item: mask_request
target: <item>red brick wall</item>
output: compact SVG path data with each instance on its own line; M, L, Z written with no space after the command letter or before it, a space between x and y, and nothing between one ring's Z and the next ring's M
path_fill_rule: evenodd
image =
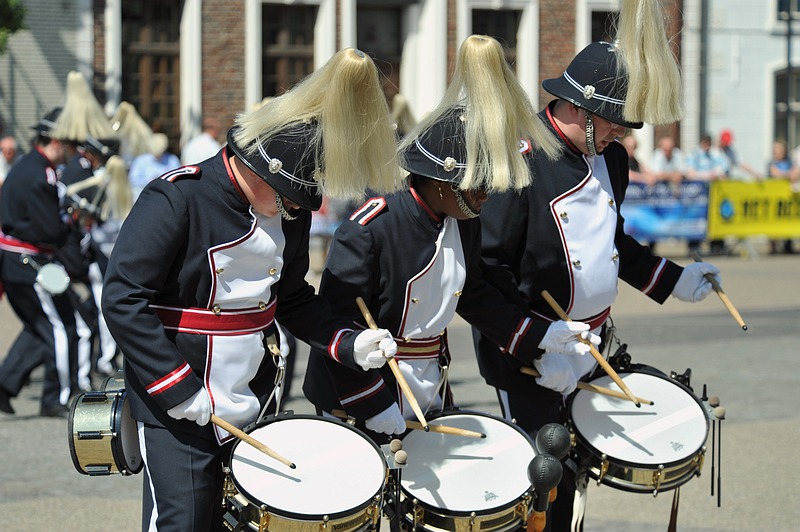
M541 0L540 5L539 77L540 81L546 79L560 76L576 53L575 46L575 15L576 9L575 0ZM542 89L540 85L539 90L539 101L542 108L554 97Z
M202 4L202 69L202 116L215 117L221 122L223 133L232 125L236 114L245 110L245 92L244 88L245 76L245 22L244 18L245 6L244 0L204 0Z

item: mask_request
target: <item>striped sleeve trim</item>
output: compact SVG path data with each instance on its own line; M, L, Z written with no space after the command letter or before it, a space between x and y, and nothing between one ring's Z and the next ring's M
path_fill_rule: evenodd
M514 355L516 354L516 351L523 337L527 334L530 329L532 322L531 317L526 317L520 322L507 347L506 350L509 354Z
M357 393L340 399L341 406L344 406L352 404L373 396L386 386L382 378L379 378L373 385Z
M652 273L648 283L642 290L643 294L649 295L656 287L661 279L662 275L665 270L667 262L663 257L654 269Z
M180 382L190 374L192 370L188 363L184 363L184 364L172 372L160 379L154 382L145 389L152 396L160 394Z
M339 350L341 343L342 337L347 333L352 331L352 329L342 329L337 331L330 343L328 347L328 352L329 356L338 362L342 363L341 362Z

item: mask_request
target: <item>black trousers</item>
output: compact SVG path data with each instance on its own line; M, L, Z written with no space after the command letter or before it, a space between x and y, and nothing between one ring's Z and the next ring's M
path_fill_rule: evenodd
M185 433L139 423L139 433L140 447L145 465L143 472L143 485L142 530L175 531L223 531L223 491L224 479L223 466L229 459L233 443L219 446L216 442Z
M23 329L12 345L0 369L0 386L12 396L17 396L27 381L32 371L40 365L44 365L44 380L40 406L51 409L66 404L71 394L77 392L77 340L74 310L66 294L51 296L35 285L5 283L5 291L9 302L22 323Z

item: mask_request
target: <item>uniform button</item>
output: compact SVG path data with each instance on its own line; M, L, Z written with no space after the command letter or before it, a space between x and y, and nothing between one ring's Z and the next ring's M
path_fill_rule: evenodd
M221 312L221 308L219 304L214 304L212 307L212 312L213 310L214 314L219 315Z
M221 268L218 268L214 271L218 274L222 274L224 272L224 268L220 267Z
M411 338L410 337L406 337L402 340L407 343L411 342Z
M559 215L562 219L566 219L568 216L568 215L567 211L562 211Z
M616 261L617 259L618 261L619 255L618 253L614 253L612 256L612 260Z
M260 310L266 310L267 306L266 303L260 301L258 305Z
M415 304L418 303L419 303L419 298L413 298L412 297L411 302Z
M271 275L275 275L277 273L277 269L276 268L272 268L269 270L269 274Z
M580 267L581 263L581 261L576 259L572 261L573 266L578 267Z
M454 296L456 297L460 297L462 295L462 291L461 290L457 290L459 291L454 292Z
M608 203L611 206L613 206L615 202L616 201L612 198L609 198Z

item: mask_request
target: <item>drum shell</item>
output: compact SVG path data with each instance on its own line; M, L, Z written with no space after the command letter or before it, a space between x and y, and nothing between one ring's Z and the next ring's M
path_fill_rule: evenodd
M273 423L296 420L310 420L314 422L331 423L342 429L351 431L362 439L364 444L372 448L383 464L382 481L372 496L350 508L335 512L302 514L281 509L251 494L241 480L234 475L232 463L240 445L249 445L241 441L235 442L231 454L231 467L227 468L224 493L225 501L228 510L225 517L229 525L235 530L242 526L249 530L262 531L318 532L322 530L341 532L361 531L376 525L380 518L384 490L388 476L388 470L383 453L364 433L353 427L334 419L308 415L296 415L284 412L247 427L243 430L251 435L257 429ZM303 466L302 461L292 454L290 458L297 461L298 472ZM314 434L305 434L305 438L313 438ZM307 506L313 509L313 501L309 501ZM324 446L324 441L319 441L320 447ZM269 446L269 442L264 441L265 445Z
M701 473L705 452L705 442L708 436L709 425L706 417L703 429L702 443L675 460L664 460L659 463L645 464L627 460L619 456L608 456L594 446L576 424L573 418L572 410L577 394L571 399L569 427L574 441L572 457L580 467L586 469L590 477L608 486L628 492L657 494L658 492L676 489ZM705 413L706 409L690 388L671 378L654 368L637 364L630 369L618 372L623 379L628 374L638 374L656 378L668 382L683 392L688 403L696 403L698 410ZM635 393L653 401L656 409L659 405L659 398L648 395L648 390L639 386L630 386ZM580 391L579 394L591 394L592 392ZM600 386L608 386L604 383Z
M524 476L527 487L514 496L498 502L497 506L480 509L480 511L440 507L420 499L401 482L401 490L404 497L402 504L404 516L407 524L415 528L433 532L441 530L461 531L478 530L483 532L513 530L524 526L532 510L531 503L533 490L527 479L527 466L536 453L534 444L529 435L520 428L497 417L485 413L461 410L447 410L426 417L429 422L435 424L438 420L442 424L482 432L481 428L454 421L458 415L471 421L487 422L490 428L495 422L509 428L518 436L518 443L530 450L520 468L520 474ZM460 436L418 432L419 437L464 438ZM408 449L410 432L404 439L404 449L409 453L409 464L414 458L414 449ZM475 440L476 443L487 441L491 443L491 431L487 431L487 440ZM409 471L403 469L403 481L409 481Z
M128 411L126 393L124 388L112 391L95 391L83 393L76 397L70 409L68 423L70 451L74 466L78 472L92 476L116 474L129 475L138 473L143 466L138 447L138 434ZM126 437L128 445L126 450Z

